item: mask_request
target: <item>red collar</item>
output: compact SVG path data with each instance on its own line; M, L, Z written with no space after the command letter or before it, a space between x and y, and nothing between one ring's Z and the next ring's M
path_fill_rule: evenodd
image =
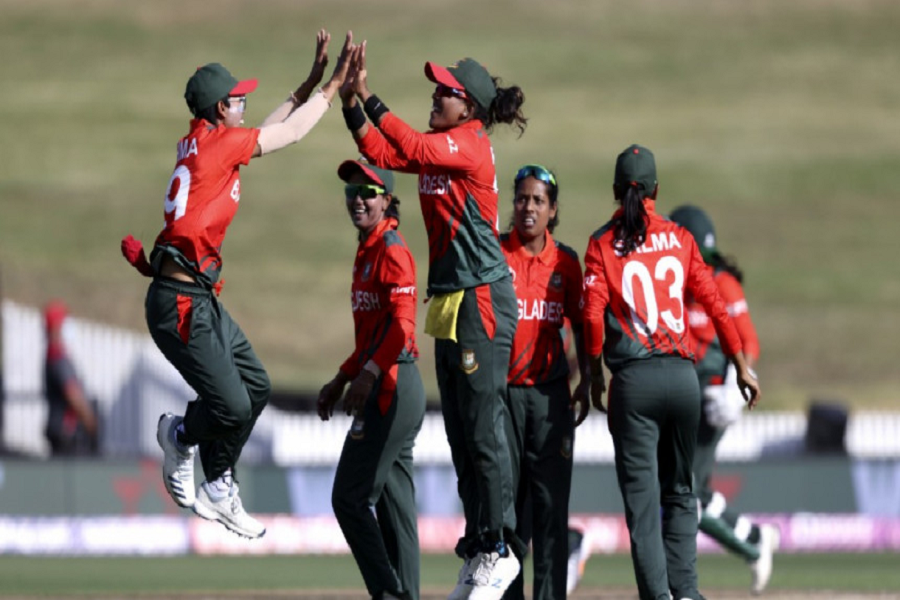
M510 231L509 238L514 252L519 254L520 258L526 260L537 259L542 263L547 265L552 264L556 252L555 243L549 230L545 230L545 242L543 250L537 255L533 255L524 245L516 229L514 228Z
M370 247L376 243L382 237L383 233L389 229L397 229L399 225L398 221L391 217L384 217L368 235L365 240L360 245L360 249L365 249Z

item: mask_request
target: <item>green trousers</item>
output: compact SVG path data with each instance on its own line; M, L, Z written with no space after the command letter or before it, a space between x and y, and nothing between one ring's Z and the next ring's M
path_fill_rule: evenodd
M696 448L693 466L696 493L702 508L702 512L699 529L712 538L725 548L748 561L756 561L759 557L758 543L760 538L759 526L750 522L744 516L728 507L724 496L715 492L710 485L715 462L716 449L726 430L714 427L706 421L705 413L702 413L698 431Z
M533 386L509 386L508 393L514 435L509 437L515 442L511 452L518 480L516 501L517 535L526 545L531 540L533 548L533 574L532 599L537 600L562 600L566 597L567 565L569 549L568 530L569 500L573 465L574 413L570 405L571 395L567 378L563 377L550 382ZM507 590L503 598L510 600L524 600L524 568Z
M243 332L211 291L196 285L157 276L149 287L145 303L146 319L151 336L162 353L198 395L197 399L188 403L184 418L184 428L188 442L198 445L201 462L206 479L213 482L227 470L234 468L257 420L267 403L271 392L270 381L264 368Z
M630 536L632 558L640 599L668 600L670 591L674 598L700 599L696 570L697 503L692 486L692 471L697 429L701 411L698 379L690 361L676 357L656 357L632 361L614 373L610 384L608 425L614 441L616 470Z
M362 415L355 418L346 438L338 465L332 492L332 504L337 519L362 575L369 593L374 598L380 598L386 593L412 600L419 599L419 545L417 525L417 511L413 478L413 447L423 421L425 410L425 392L416 363L400 363L398 367L398 380L393 399L385 414L381 413L378 403L378 385L367 401Z
M510 277L491 284L466 290L458 314L457 341L438 339L435 343L436 372L446 433L458 481L458 492L462 502L466 521L465 533L456 546L456 552L460 557L472 556L487 546L503 541L516 552L524 552L524 546L515 535L515 491L512 466L506 430L510 421L506 395L508 368L512 342L517 324L517 303Z

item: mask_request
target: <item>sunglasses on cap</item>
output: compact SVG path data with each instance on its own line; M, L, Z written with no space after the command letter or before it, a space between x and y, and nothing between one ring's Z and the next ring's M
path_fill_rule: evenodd
M372 184L347 184L345 187L345 196L349 201L359 197L364 200L372 199L380 195L385 193L385 188Z
M518 171L515 178L516 184L523 179L531 176L538 180L556 187L557 185L556 177L546 168L540 165L532 164L521 167Z
M229 110L232 112L244 113L246 109L247 103L247 99L245 95L240 97L229 97Z
M441 84L437 84L435 92L437 96L442 97L457 97L463 99L467 98L465 91L455 88L451 87Z

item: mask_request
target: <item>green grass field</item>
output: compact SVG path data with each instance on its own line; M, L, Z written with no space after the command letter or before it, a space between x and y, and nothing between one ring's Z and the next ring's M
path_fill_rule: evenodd
M142 330L144 282L119 258L118 240L129 231L150 245L162 222L162 196L174 163L174 147L190 118L182 98L185 81L196 65L219 60L240 77L260 77L260 89L250 97L247 124L258 124L308 72L315 31L324 25L338 38L349 27L369 42L369 84L396 113L418 128L426 125L432 88L421 72L426 59L448 64L468 54L486 63L493 73L524 88L529 129L520 140L508 130L494 136L504 221L508 217L512 173L524 161L542 162L558 170L561 185L559 238L583 253L588 235L612 214L611 181L615 154L633 141L654 149L659 165L661 212L687 202L706 206L718 225L721 248L739 259L764 350L759 368L769 408L800 408L812 394L843 398L860 407L893 407L900 392L891 361L900 331L900 283L894 258L900 205L900 78L900 4L891 0L638 0L631 2L568 0L437 1L268 0L122 2L114 0L0 0L0 69L5 85L0 168L0 281L4 297L38 306L55 295L70 301L75 315ZM225 242L224 302L246 331L279 387L319 388L351 348L352 326L346 295L356 238L343 209L336 165L356 151L336 107L299 146L254 163L244 171L242 206ZM419 280L424 283L426 247L413 177L399 178L405 234L419 262ZM423 375L434 396L431 343L423 338Z
M198 596L219 597L245 594L258 598L280 595L307 597L324 592L344 592L348 598L364 597L364 587L355 564L349 556L126 558L32 558L0 556L0 597L19 596L194 597ZM827 597L837 594L862 594L886 598L900 596L900 574L897 570L898 555L878 554L855 554L851 555L779 555L768 595L774 598L796 593ZM600 598L635 597L636 591L629 557L625 555L592 556L587 566L578 596ZM738 597L749 587L749 571L743 563L731 557L719 555L702 555L699 560L699 574L702 588L709 598ZM422 559L422 590L429 595L447 594L460 565L454 556L426 555Z

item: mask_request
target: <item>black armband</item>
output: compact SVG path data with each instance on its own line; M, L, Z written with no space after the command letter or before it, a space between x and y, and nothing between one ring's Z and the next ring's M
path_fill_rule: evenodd
M359 130L366 124L366 118L364 113L358 102L354 106L349 108L345 107L342 108L342 112L347 128L352 132Z
M380 119L385 113L390 112L388 108L383 104L377 96L372 95L364 104L365 113L372 122L377 125Z

